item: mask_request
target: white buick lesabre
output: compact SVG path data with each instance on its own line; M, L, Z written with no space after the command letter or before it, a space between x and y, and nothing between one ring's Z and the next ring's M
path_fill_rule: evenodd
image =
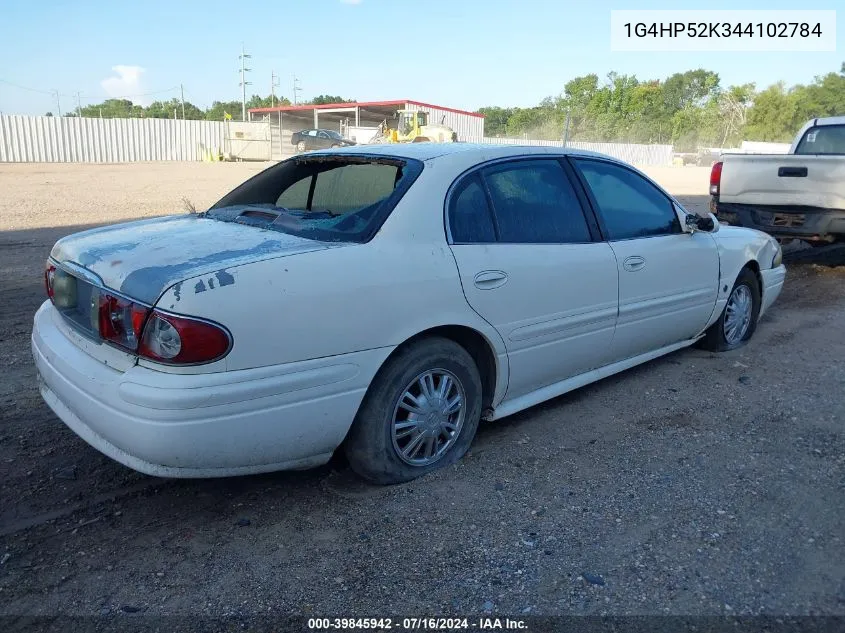
M493 421L620 371L697 342L713 350L729 350L744 344L781 290L785 275L780 246L763 232L720 225L713 215L692 215L659 186L634 168L602 155L555 148L418 143L319 151L286 160L259 173L204 212L126 223L77 233L55 243L45 270L47 299L35 315L32 342L42 396L58 417L93 447L138 472L171 477L213 477L309 467L324 463L342 446L354 471L379 484L406 481L462 458L482 418Z

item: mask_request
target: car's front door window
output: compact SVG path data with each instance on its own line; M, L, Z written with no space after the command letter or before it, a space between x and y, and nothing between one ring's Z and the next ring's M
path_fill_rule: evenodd
M657 188L641 176L627 168L610 162L586 159L576 159L575 162L591 191L603 219L608 239L612 241L672 234L682 232L680 222L670 199Z

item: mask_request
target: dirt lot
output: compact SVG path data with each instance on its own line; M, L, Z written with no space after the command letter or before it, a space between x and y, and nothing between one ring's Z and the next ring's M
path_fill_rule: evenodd
M682 351L481 429L469 456L455 467L405 485L381 489L360 484L340 459L319 470L223 480L169 481L139 475L98 454L59 422L38 397L29 350L30 319L43 297L41 271L50 247L58 237L84 226L180 210L184 196L201 209L262 166L213 164L112 165L0 165L0 172L0 462L0 615L201 614L423 615L446 614L845 614L845 396L845 249L797 252L790 257L786 290L746 348L719 356L695 349ZM693 206L706 205L707 169L650 169L667 188Z

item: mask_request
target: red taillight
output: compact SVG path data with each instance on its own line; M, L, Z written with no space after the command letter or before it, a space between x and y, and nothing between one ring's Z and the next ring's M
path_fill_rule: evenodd
M48 298L52 301L54 297L54 293L53 284L56 268L56 267L48 263L45 269L45 287Z
M137 350L145 322L150 309L123 298L106 293L99 296L98 327L100 336L105 340L118 345L132 351Z
M719 195L720 189L720 184L723 162L715 162L712 167L710 177L710 195Z
M154 309L146 324L138 353L142 356L154 361L172 364L187 364L208 363L223 357L230 350L231 340L227 331L220 326L207 321L164 313Z

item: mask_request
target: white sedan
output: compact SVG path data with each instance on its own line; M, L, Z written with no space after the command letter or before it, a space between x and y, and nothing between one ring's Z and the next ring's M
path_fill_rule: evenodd
M719 225L715 217L690 214L657 184L629 165L599 154L553 148L419 143L317 151L275 164L236 188L208 211L126 223L77 233L55 243L45 270L47 299L36 313L31 343L43 398L61 420L93 447L136 471L167 477L212 477L311 467L325 462L342 446L355 472L379 484L406 481L459 460L469 448L481 419L495 420L696 342L712 350L731 350L745 343L781 290L785 275L779 244L761 231Z

